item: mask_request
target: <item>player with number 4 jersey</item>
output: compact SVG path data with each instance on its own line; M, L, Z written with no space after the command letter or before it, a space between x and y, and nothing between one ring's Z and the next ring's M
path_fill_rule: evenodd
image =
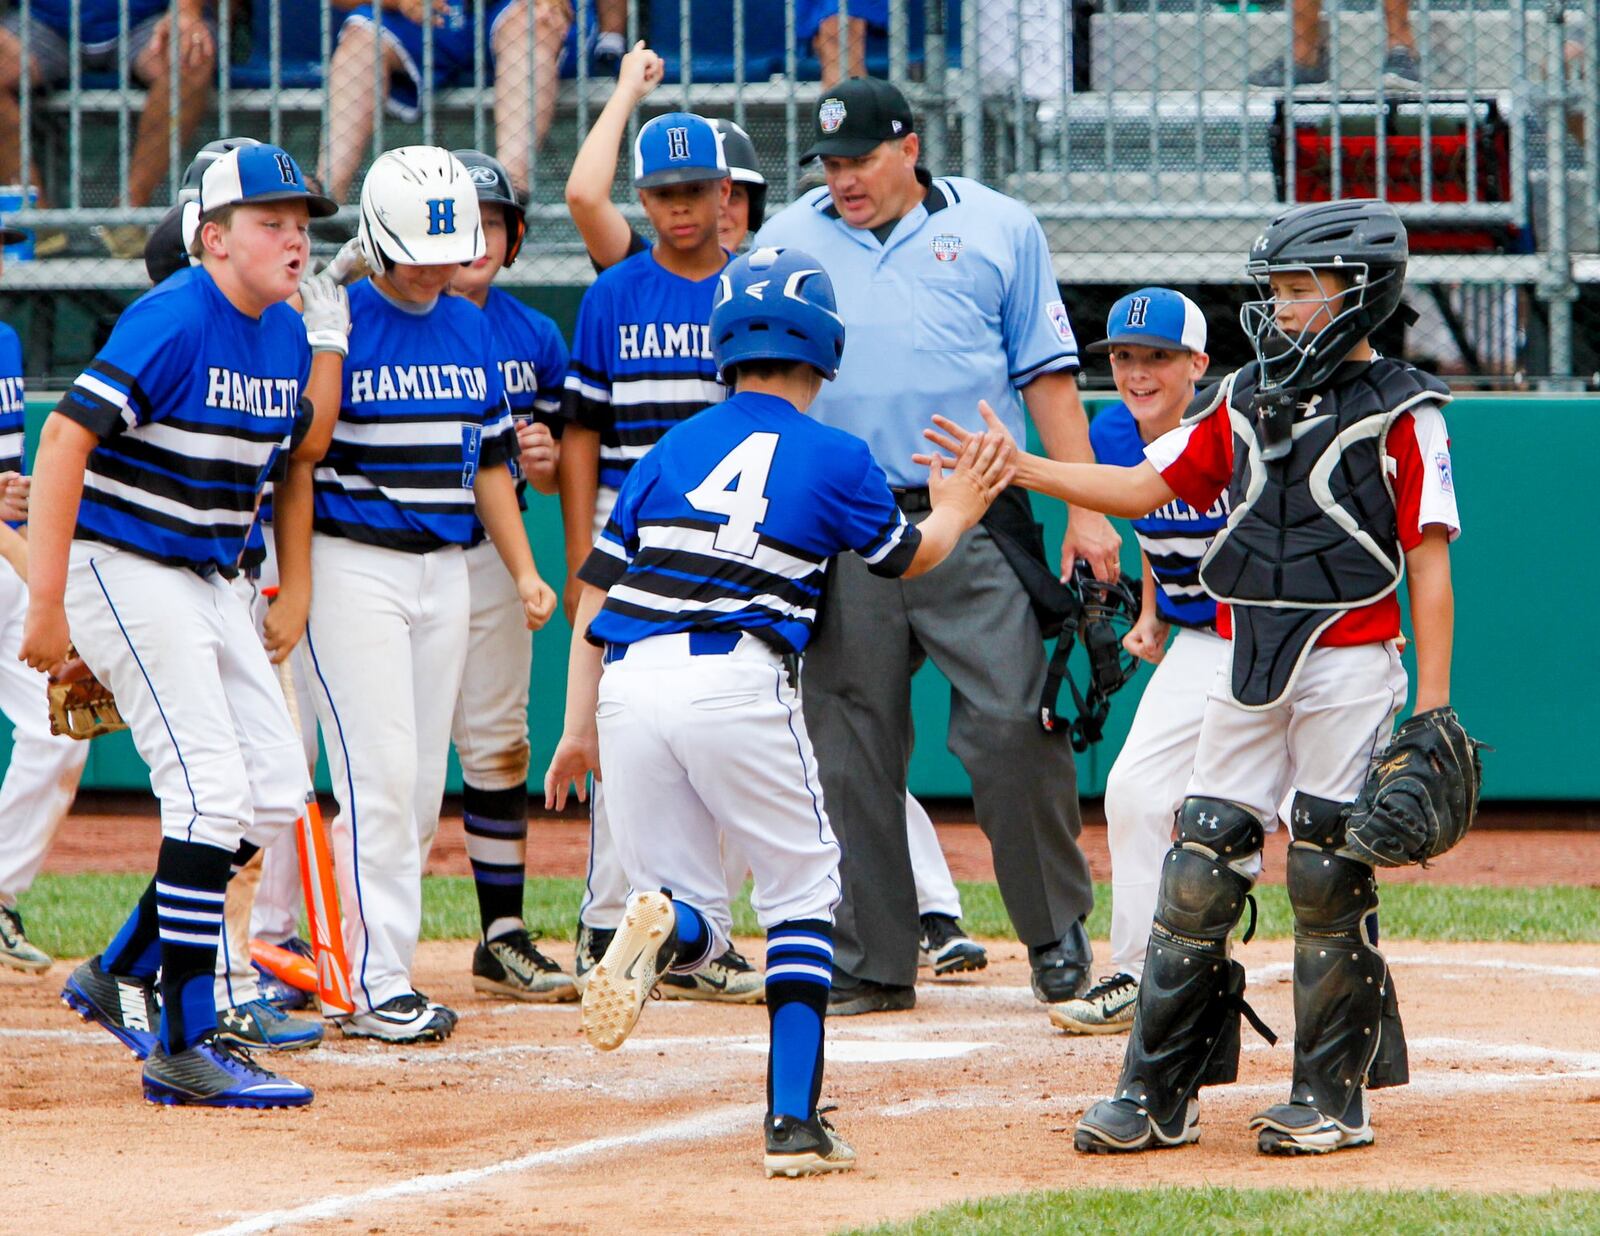
M1009 454L997 435L975 440L950 476L931 468L932 513L919 527L908 524L865 442L802 414L840 362L845 336L828 278L814 260L798 250L762 249L733 262L721 277L710 325L715 364L735 396L672 429L632 470L580 576L583 585L570 660L565 732L546 775L547 805L563 805L569 784L603 769L615 839L633 889L621 927L590 976L582 1002L584 1034L602 1051L623 1043L662 973L698 970L726 947L730 928L722 854L727 842L748 859L754 876L753 908L767 936L766 993L771 1029L764 1164L767 1175L797 1176L852 1168L856 1154L819 1114L823 1025L832 973L832 918L839 897L838 846L830 829L800 704L795 659L808 643L829 559L850 550L884 577L919 575L941 562L1010 478Z

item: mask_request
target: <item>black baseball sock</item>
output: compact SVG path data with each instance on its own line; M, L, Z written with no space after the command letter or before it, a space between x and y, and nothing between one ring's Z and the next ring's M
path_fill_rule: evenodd
M162 1046L170 1054L185 1050L215 1030L214 973L227 884L234 853L217 847L164 837L161 847L154 886L160 933L161 988L163 1004L161 1023Z
M480 913L483 936L486 942L523 926L528 797L525 784L502 790L486 790L465 783L463 787L463 810L467 853L471 864Z

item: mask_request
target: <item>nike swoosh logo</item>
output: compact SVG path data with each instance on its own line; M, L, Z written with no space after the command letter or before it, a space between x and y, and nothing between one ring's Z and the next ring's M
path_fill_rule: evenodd
M1137 1001L1137 996L1135 995L1124 1000L1114 1005L1108 1006L1103 1010L1103 1015L1107 1017L1114 1016Z
M726 990L729 981L724 977L719 976L707 971L690 977L697 979L719 990Z

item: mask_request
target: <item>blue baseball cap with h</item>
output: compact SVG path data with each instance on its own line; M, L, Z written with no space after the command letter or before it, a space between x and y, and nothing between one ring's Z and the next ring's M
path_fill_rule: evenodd
M1129 345L1203 353L1206 347L1207 331L1205 319L1199 307L1188 297L1172 289L1160 287L1146 287L1122 297L1113 306L1108 316L1106 339L1089 345L1086 352L1104 354L1119 346Z
M640 128L634 146L633 181L635 188L651 188L674 184L725 179L730 175L721 135L710 121L691 113L675 112L656 117Z
M200 183L199 204L201 216L230 205L255 204L297 200L304 201L312 218L336 214L338 207L330 198L309 190L298 163L280 147L268 145L234 147L214 160L205 169Z

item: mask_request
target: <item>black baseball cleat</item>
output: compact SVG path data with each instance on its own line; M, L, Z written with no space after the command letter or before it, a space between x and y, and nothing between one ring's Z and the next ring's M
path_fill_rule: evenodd
M1359 1091L1342 1119L1330 1116L1307 1103L1293 1102L1271 1106L1252 1118L1249 1127L1258 1134L1258 1149L1264 1154L1287 1156L1310 1154L1322 1154L1374 1144L1375 1136L1367 1117L1364 1091Z
M573 971L574 981L580 996L586 987L589 973L607 951L615 934L615 929L596 928L588 926L580 920L577 931Z
M529 931L519 928L486 943L480 941L475 950L472 965L474 989L483 994L530 1002L564 1002L577 1000L579 995L573 980L561 970L559 965L536 947Z
M1132 1153L1147 1150L1169 1148L1197 1142L1200 1136L1197 1099L1189 1099L1172 1119L1164 1124L1157 1124L1136 1098L1118 1097L1097 1102L1085 1112L1075 1128L1074 1148L1081 1153Z
M1084 923L1080 917L1060 940L1044 946L1029 946L1029 956L1032 967L1031 986L1035 997L1042 1002L1053 1004L1072 999L1077 996L1088 980L1093 960L1092 948Z
M931 913L920 916L921 937L919 943L920 963L931 969L936 977L987 968L988 960L986 950L966 934L955 917Z
M914 986L891 985L860 978L836 970L829 996L827 1016L849 1016L876 1012L909 1010L915 1006L916 995Z
M61 992L62 1001L85 1021L100 1025L126 1046L138 1060L145 1060L157 1044L160 1025L160 1009L155 981L114 975L103 969L98 955L79 965L69 977Z
M769 1114L765 1119L765 1144L764 1167L767 1178L780 1176L791 1178L850 1170L856 1166L856 1152L837 1132L820 1111L804 1122L791 1116Z
M687 974L667 973L660 977L659 989L663 998L745 1004L763 1002L765 991L765 976L736 950L730 946L723 954L707 963L699 970Z

